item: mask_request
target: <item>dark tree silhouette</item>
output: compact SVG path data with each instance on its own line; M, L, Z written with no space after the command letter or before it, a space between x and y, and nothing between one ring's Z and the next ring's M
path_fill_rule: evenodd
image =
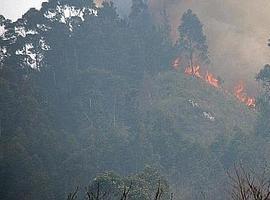
M203 26L200 21L196 14L195 14L189 9L183 15L181 19L181 24L178 29L179 33L178 47L181 54L181 55L185 55L188 60L191 67L194 65L194 61L198 62L197 63L197 64L204 63L209 61L208 54L208 48L206 40L206 37L203 32Z

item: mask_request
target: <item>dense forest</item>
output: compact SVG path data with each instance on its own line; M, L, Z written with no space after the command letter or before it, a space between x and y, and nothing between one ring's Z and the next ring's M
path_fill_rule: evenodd
M14 22L0 15L0 25L2 29L0 40L0 169L0 196L2 200L81 199L88 196L89 200L114 199L154 200L163 199L232 199L230 189L230 177L227 172L234 169L236 162L259 173L264 171L267 178L270 155L270 65L265 65L255 78L260 86L260 92L256 100L256 107L240 102L238 98L224 90L222 84L222 77L217 80L218 88L208 84L199 77L195 65L206 66L212 61L208 51L207 36L204 32L203 23L192 10L187 10L179 20L178 37L176 43L170 38L171 28L166 11L160 14L160 21L153 18L145 0L132 0L131 13L125 17L120 16L112 2L105 2L99 7L91 0L50 0L43 3L40 10L31 8L19 19ZM190 66L190 77L184 72L186 66Z

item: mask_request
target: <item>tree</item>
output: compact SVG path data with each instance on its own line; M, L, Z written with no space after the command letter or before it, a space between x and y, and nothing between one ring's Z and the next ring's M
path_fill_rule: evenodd
M206 41L206 37L203 32L203 26L197 16L189 9L188 11L184 13L181 19L182 22L180 26L178 27L179 35L178 47L180 51L184 56L188 58L190 68L191 67L193 67L195 61L197 62L204 63L209 61L208 54L208 47Z
M266 175L266 170L263 170L262 173L257 174L253 172L251 171L253 170L246 170L241 163L240 166L235 166L233 172L234 173L229 174L229 179L230 177L232 189L231 190L231 199L234 200L269 200L270 196L270 188L269 179Z
M123 177L111 172L106 172L96 177L95 178L86 189L86 193L87 199L92 200L128 200L126 199L135 200L167 200L171 198L172 200L172 194L169 193L170 189L167 180L163 178L159 172L155 169L148 166L140 173L132 176ZM77 196L78 188L76 190L68 195L68 200L75 200Z
M257 81L261 81L262 83L263 88L265 92L266 92L270 92L270 65L268 64L266 64L262 70L261 69L256 78ZM270 93L269 93L269 97L270 97Z
M264 67L258 74L256 78L257 81L261 83L262 88L261 93L258 99L257 100L257 104L260 111L259 116L257 122L257 129L256 127L257 134L268 136L270 135L270 118L269 120L270 112L270 65L268 64L264 66Z
M132 0L131 12L130 13L130 18L135 18L141 16L141 15L146 13L148 9L147 3L143 0Z

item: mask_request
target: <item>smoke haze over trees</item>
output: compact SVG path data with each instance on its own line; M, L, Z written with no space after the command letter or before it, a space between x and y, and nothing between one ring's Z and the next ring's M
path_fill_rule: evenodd
M152 3L151 7L155 15L156 16L160 15L160 11L166 8L171 22L173 31L172 33L174 38L177 36L177 29L179 20L182 14L190 7L199 17L203 22L208 39L209 50L211 54L211 59L213 67L210 69L225 77L229 86L232 86L228 83L234 83L240 79L245 80L248 84L250 89L252 88L251 92L255 93L256 86L254 78L259 69L266 63L268 62L270 50L265 44L269 36L269 31L270 27L269 22L269 16L270 4L268 0L250 1L241 0L237 1L231 0L218 1L212 0L203 1L197 0L183 0L179 1L171 0L153 0Z
M166 8L172 27L172 37L176 40L178 35L177 30L181 16L187 9L191 8L199 17L203 22L206 33L211 40L208 40L209 50L211 53L211 60L214 67L210 68L219 74L221 74L225 77L229 86L233 86L228 83L234 83L241 79L246 81L252 93L256 94L257 87L254 78L259 69L266 63L268 62L270 49L266 47L265 44L269 36L269 31L270 27L269 22L269 16L270 4L268 0L250 1L241 0L237 1L231 0L218 1L212 0L203 1L199 0L148 0L150 9L156 20L160 20L160 14ZM121 11L125 14L129 11L128 0L115 0L117 6L122 6Z
M270 26L268 20L270 5L268 0L249 1L241 0L237 1L231 0L218 1L212 0L203 1L199 0L149 0L151 13L159 20L161 11L166 8L172 27L172 35L175 40L177 39L177 30L181 16L190 7L199 17L203 22L206 33L211 40L208 41L209 49L211 56L212 65L211 70L214 70L217 74L221 75L228 80L224 83L232 87L231 83L235 83L240 79L247 82L249 90L255 95L257 87L254 78L261 67L268 62L268 57L270 50L264 45L269 36L269 30ZM117 8L119 14L124 17L129 15L131 4L131 0L113 0ZM21 3L14 3L19 7ZM2 8L2 10L5 6L5 1Z
M256 107L251 107L241 102L221 84L215 87L207 82L204 77L187 76L184 72L187 66L200 65L203 70L212 69L219 72L226 85L231 85L230 81L240 70L250 58L233 53L228 57L223 53L230 44L235 45L238 40L245 45L231 51L252 51L258 43L249 43L246 32L237 31L236 27L230 28L218 38L212 27L223 29L231 27L233 23L249 26L243 16L243 24L228 17L226 23L221 25L224 18L213 20L213 13L222 14L217 4L199 3L196 8L195 1L180 1L180 5L189 6L193 10L180 6L177 15L177 23L173 21L177 8L172 8L178 1L155 1L133 0L125 4L121 1L107 2L97 6L92 0L50 0L43 3L40 10L31 7L21 18L14 22L0 15L0 26L4 28L0 38L0 173L1 178L0 197L4 200L13 200L73 199L77 196L82 199L88 195L89 199L120 199L163 200L175 199L209 199L218 200L230 198L227 171L234 168L234 164L240 161L243 165L260 172L269 164L269 122L270 108L269 99L270 66L261 64L256 77L261 89L256 100ZM257 51L254 55L257 65L264 61L264 51ZM171 32L178 26L175 42L171 37ZM218 53L223 54L221 64L217 64ZM267 39L258 45L267 48ZM224 2L224 8L233 3L229 0ZM263 21L258 27L267 28ZM249 72L254 77L249 80L255 80L255 72ZM232 10L237 9L239 5L235 4ZM179 59L188 57L186 62ZM257 37L261 32L253 32ZM239 16L233 10L232 14Z

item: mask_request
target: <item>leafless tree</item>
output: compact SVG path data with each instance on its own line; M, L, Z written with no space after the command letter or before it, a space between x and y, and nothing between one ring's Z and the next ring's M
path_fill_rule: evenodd
M170 198L170 200L173 200L174 199L174 195L175 194L171 193Z
M100 190L100 184L98 181L97 186L96 192L91 191L87 190L86 192L88 200L100 200L104 199L107 194L107 192L103 192L103 194Z
M132 181L127 189L126 185L124 188L124 192L123 190L122 196L120 200L127 200L127 198L132 186Z
M160 180L159 181L158 186L155 196L154 200L160 200L163 193L163 191L161 187Z
M79 188L77 187L75 191L71 193L68 194L68 196L67 200L73 200L77 199L77 195Z
M264 171L259 175L252 171L253 170L248 170L244 169L243 165L241 164L238 166L234 166L233 173L229 173L229 177L231 181L232 190L231 191L231 198L234 200L270 200L270 183L269 178L266 177L266 170L262 170Z
M95 190L93 191L90 190L92 189L86 188L86 196L88 200L100 200L111 199L110 195L112 195L112 193L108 192L102 192L101 190L100 183L97 183L97 186ZM121 194L120 200L128 200L128 197L131 191L132 185L132 181L128 187L125 186ZM160 181L159 181L157 190L154 197L154 200L161 200L161 198L163 194L163 189L162 189ZM77 199L78 187L77 187L75 191L71 193L69 193L67 200L73 200ZM170 200L173 200L173 193L171 193Z

